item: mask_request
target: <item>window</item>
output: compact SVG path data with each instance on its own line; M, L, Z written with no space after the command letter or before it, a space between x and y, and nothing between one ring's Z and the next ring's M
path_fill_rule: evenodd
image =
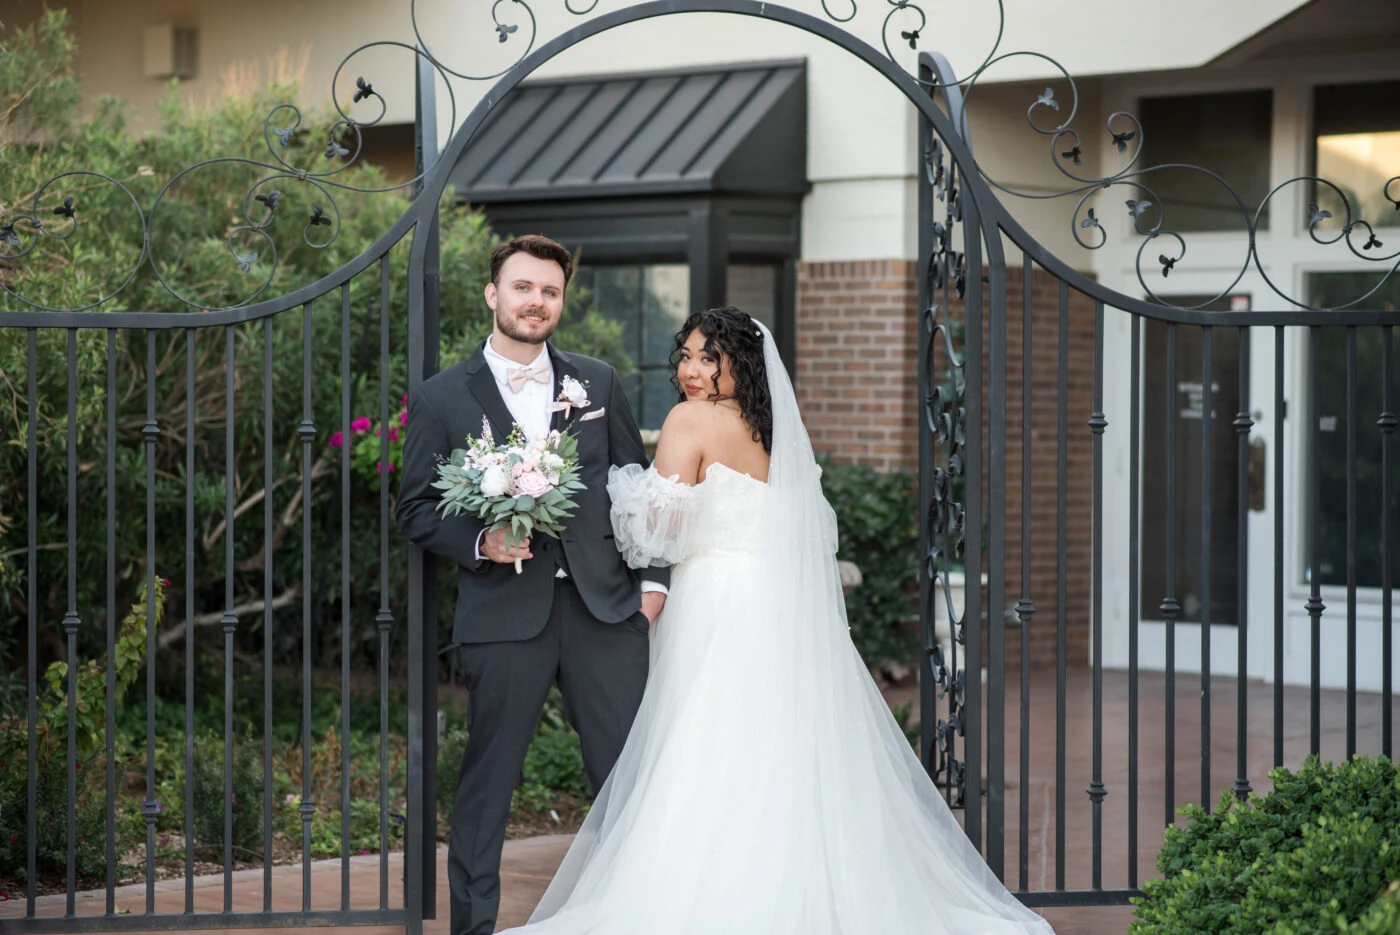
M623 347L637 369L625 379L631 407L641 429L659 429L679 396L671 380L670 354L676 334L691 309L691 269L684 263L661 263L653 264L615 264L584 266L577 271L575 283L590 294L589 304L605 317L622 323ZM777 337L783 332L777 316L782 267L778 264L737 263L726 266L726 300L768 326Z
M1186 326L1176 327L1176 369L1173 386L1167 387L1165 323L1145 321L1142 412L1141 503L1141 617L1161 620L1160 605L1166 594L1166 531L1168 522L1173 523L1175 574L1173 594L1181 608L1178 621L1199 623L1202 618L1201 540L1203 391L1202 378L1202 328ZM1211 508L1211 624L1234 625L1238 619L1238 437L1232 422L1239 408L1239 335L1234 328L1215 328L1212 339L1212 395L1210 500ZM1167 459L1165 402L1171 393L1171 416L1175 421L1173 516L1167 515L1165 499ZM1168 299L1177 305L1199 305L1209 296L1179 296ZM1225 311L1240 296L1222 299L1208 309Z
M1139 167L1179 164L1198 166L1220 175L1237 191L1251 216L1270 191L1270 152L1273 100L1272 90L1148 98L1140 101L1140 117L1143 128L1143 152ZM1148 174L1141 179L1165 205L1164 228L1181 231L1243 231L1247 225L1237 203L1224 186L1196 170L1168 169ZM1267 207L1259 220L1260 230L1268 227Z
M1318 370L1317 437L1320 441L1320 473L1316 487L1318 499L1319 567L1322 584L1344 586L1347 582L1347 448L1347 328L1321 328L1314 332L1312 348ZM1356 410L1356 451L1357 582L1360 587L1380 587L1382 554L1380 544L1382 434L1376 424L1383 403L1382 338L1379 327L1357 329ZM1327 307L1342 304L1376 286L1376 273L1321 273L1308 276L1309 302ZM1365 307L1391 310L1400 305L1400 282L1391 279L1365 302ZM1400 517L1400 464L1392 462L1389 490L1383 493L1388 498L1392 521ZM1392 527L1392 581L1400 585L1400 538ZM1400 375L1391 373L1391 411L1400 406ZM1311 539L1302 542L1304 582L1310 581ZM1311 521L1311 501L1304 501L1305 516ZM1304 444L1312 445L1311 424L1303 424L1309 435ZM1307 473L1312 474L1313 458L1308 458Z
M1315 89L1313 102L1316 175L1336 185L1350 202L1354 218L1359 217L1379 226L1394 226L1399 223L1394 204L1385 197L1385 183L1400 171L1400 113L1394 104L1400 92L1400 82L1320 86ZM1313 201L1333 215L1319 223L1319 228L1338 229L1344 224L1345 209L1336 191L1325 185L1318 185ZM1400 199L1400 183L1390 193Z
M658 430L677 399L677 393L672 384L669 357L675 335L689 311L690 270L686 263L670 264L628 264L584 266L578 270L575 283L590 293L590 304L606 317L621 322L623 330L623 345L637 369L625 379L633 412L641 428Z
M736 307L763 323L777 334L776 311L778 297L779 267L774 265L748 264L730 264L726 270L726 303Z

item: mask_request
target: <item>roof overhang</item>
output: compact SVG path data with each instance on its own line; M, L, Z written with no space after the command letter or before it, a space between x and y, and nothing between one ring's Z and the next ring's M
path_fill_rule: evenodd
M806 65L800 60L657 72L554 78L523 83L503 98L469 144L450 175L459 197L475 205L646 196L710 194L801 195L811 188L806 175Z

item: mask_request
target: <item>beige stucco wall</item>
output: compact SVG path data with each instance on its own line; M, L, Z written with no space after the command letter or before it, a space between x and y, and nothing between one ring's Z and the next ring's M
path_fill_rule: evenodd
M553 75L646 70L735 61L805 58L809 64L809 173L814 188L804 207L804 258L809 261L910 257L916 253L915 113L895 88L866 65L823 39L770 21L717 14L687 14L639 22L587 40L545 65L539 73ZM168 82L142 74L145 27L167 22L199 30L199 72L176 92L196 100L271 78L300 77L303 105L324 106L335 70L351 49L379 40L414 42L408 3L367 0L142 0L70 0L88 106L104 93L129 101L136 129L156 128L155 101L168 92ZM1008 2L1003 52L1030 48L1055 56L1079 74L1196 64L1218 54L1299 5L1299 0L1245 0L1225 5L1205 0L1182 0L1168 7L1148 0L1079 0L1072 2ZM1049 140L1026 129L1023 114L1049 66L1038 58L1011 58L988 73L973 102L973 133L979 156L993 175L1037 191L1058 183L1048 162ZM510 63L531 28L520 7L507 3L501 13L520 28L506 43L499 42L486 6L419 0L418 18L425 39L444 62L459 71L489 75ZM996 38L996 4L989 0L952 9L929 7L921 48L945 50L960 75L977 68ZM412 60L406 49L372 49L353 58L338 83L338 98L347 103L357 74L368 77L387 102L386 123L413 120ZM1064 225L1052 223L1057 207L1027 201L1016 204L1017 218L1053 245L1066 236ZM864 2L846 29L878 49L888 5ZM580 22L557 1L534 3L538 43ZM0 0L0 24L22 27L40 14L40 0ZM453 80L460 121L493 82ZM1092 125L1094 85L1088 82L1080 125ZM915 25L907 11L892 20L892 34ZM444 93L439 120L445 142L451 119ZM895 39L896 55L913 68L914 53ZM1036 80L999 89L993 84L1029 76ZM796 8L821 16L818 3L799 3ZM364 120L374 114L362 105L351 114ZM1210 18L1211 29L1197 28L1201 18Z

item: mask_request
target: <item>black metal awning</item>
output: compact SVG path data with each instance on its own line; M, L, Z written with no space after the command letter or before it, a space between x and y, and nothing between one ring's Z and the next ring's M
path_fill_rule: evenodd
M504 97L465 150L450 176L459 197L473 204L489 205L544 200L613 198L646 195L712 194L803 195L810 189L806 174L806 97L805 62L784 61L676 71L551 79L523 83Z

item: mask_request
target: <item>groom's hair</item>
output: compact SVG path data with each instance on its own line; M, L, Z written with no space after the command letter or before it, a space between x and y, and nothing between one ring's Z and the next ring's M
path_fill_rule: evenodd
M498 286L501 268L509 257L517 253L523 252L542 260L553 261L561 267L566 288L571 279L573 268L573 257L563 245L543 235L532 234L519 236L505 243L499 245L492 251L490 263L490 281Z

